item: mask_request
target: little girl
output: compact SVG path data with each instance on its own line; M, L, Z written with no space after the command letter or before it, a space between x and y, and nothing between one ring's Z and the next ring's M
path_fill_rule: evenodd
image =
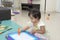
M29 23L27 20L28 24L28 25L21 29L21 31L24 30L25 31L26 30L31 33L38 37L44 39L42 40L47 40L46 36L45 38L44 36L45 32L46 32L44 23L40 20L41 18L41 13L38 11L34 9L33 9L29 11L28 16L30 17L31 21Z

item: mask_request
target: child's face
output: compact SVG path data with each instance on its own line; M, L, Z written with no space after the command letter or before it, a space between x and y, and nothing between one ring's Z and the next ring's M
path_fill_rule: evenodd
M40 20L38 18L34 18L31 14L30 17L31 21L33 24L38 22Z

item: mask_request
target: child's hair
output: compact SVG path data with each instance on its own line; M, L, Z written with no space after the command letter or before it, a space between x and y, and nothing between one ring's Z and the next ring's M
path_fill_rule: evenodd
M31 9L28 14L29 18L31 14L34 18L36 18L40 19L41 18L41 14L40 11L39 11L35 9Z

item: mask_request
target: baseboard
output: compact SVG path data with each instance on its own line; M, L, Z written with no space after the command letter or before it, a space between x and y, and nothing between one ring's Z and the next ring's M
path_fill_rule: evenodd
M60 12L53 10L55 11L40 11L43 13L60 13Z

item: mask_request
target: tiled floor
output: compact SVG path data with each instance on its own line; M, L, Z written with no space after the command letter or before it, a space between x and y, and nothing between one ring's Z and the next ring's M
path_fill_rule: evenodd
M45 22L46 26L47 33L49 40L60 40L60 30L59 32L60 28L60 13L50 13L50 18L51 19L47 20L46 21L47 13L46 14L42 13L41 12L42 16L42 20ZM28 12L26 11L21 11L19 15L14 15L16 16L12 17L13 22L14 21L19 25L24 26L28 24L26 23L30 20L28 16Z

